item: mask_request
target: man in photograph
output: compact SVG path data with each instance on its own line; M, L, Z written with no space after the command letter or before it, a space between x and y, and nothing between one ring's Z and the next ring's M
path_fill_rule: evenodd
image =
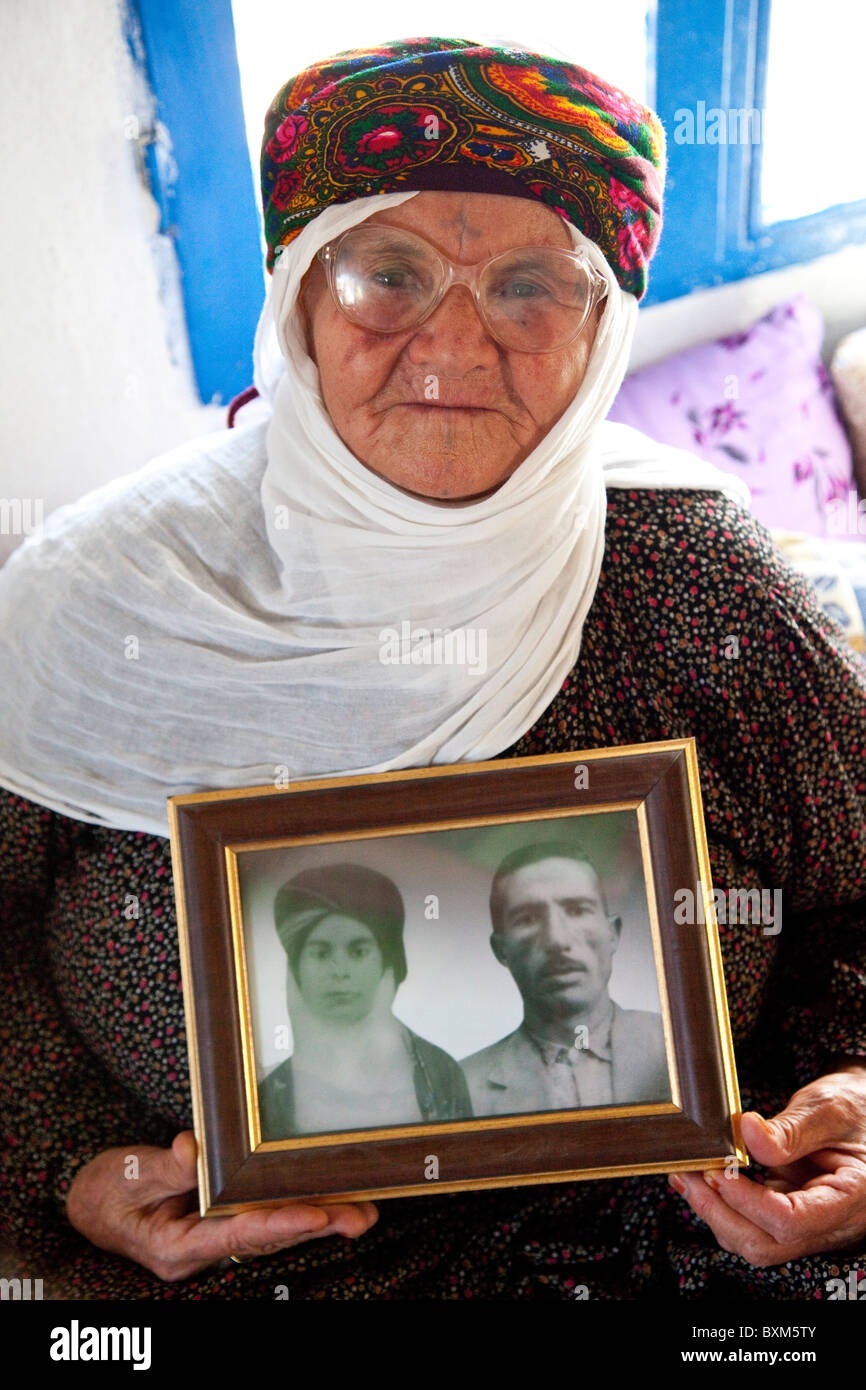
M491 947L498 961L511 973L523 999L524 1020L513 1033L462 1061L476 1116L669 1100L670 1090L661 1019L658 1013L624 1009L610 998L608 985L622 926L619 916L609 916L599 875L582 850L557 843L545 843L511 852L499 865L490 888Z

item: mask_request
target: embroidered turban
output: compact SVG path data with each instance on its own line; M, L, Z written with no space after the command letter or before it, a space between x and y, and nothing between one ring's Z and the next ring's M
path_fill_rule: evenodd
M353 918L367 927L378 942L385 967L393 968L396 985L406 978L407 969L403 938L405 913L401 894L390 878L362 865L344 863L303 870L280 888L275 899L274 912L276 931L296 976L299 957L307 938L324 917L334 914Z
M348 51L304 71L282 86L267 113L262 151L262 191L268 271L278 252L327 206L371 195L413 190L460 190L520 196L543 202L560 213L600 247L622 288L640 298L646 290L648 264L660 236L665 134L656 115L583 68L514 48L485 47L460 39L422 38L391 42L378 48Z

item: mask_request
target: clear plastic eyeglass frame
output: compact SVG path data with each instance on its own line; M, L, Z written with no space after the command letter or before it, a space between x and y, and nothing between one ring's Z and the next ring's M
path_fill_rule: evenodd
M456 265L423 238L402 228L391 228L402 240L418 243L430 257L439 270L438 285L429 302L422 307L416 319L392 329L383 329L367 324L340 298L337 285L337 272L339 252L343 242L361 229L355 226L321 248L317 254L326 271L329 288L335 304L349 321L385 336L416 329L429 318L453 286L464 283L472 293L478 314L491 336L501 345L512 350L539 353L557 351L575 341L583 331L595 308L608 294L608 286L604 278L591 263L583 250L570 251L554 247L526 246L514 247L473 265ZM520 332L506 337L495 327L485 309L482 294L482 279L489 269L515 253L541 250L580 266L588 275L589 291L583 316L568 336L554 345L541 348L519 346ZM377 224L384 229L389 224Z

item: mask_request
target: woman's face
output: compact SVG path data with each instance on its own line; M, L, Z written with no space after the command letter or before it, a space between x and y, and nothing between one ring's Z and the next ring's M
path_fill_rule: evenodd
M366 1018L372 1009L375 995L384 971L384 960L376 939L367 927L352 917L334 914L320 921L306 939L298 960L297 972L299 989L308 1008L322 1020L339 1023L356 1023Z
M412 494L441 499L471 499L495 490L535 448L574 398L584 375L600 315L598 310L577 340L557 352L537 354L502 348L484 327L468 286L452 286L431 316L418 327L391 335L376 334L350 322L333 301L321 263L316 260L305 278L302 302L306 317L308 348L318 367L324 401L338 434L354 455L372 471ZM425 191L397 207L375 214L367 220L409 230L423 237L456 263L470 265L515 247L534 244L572 250L571 238L561 217L546 205L508 196ZM439 397L432 400L431 376Z

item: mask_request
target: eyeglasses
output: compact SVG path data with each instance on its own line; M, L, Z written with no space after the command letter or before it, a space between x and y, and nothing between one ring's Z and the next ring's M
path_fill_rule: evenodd
M456 265L418 235L382 224L354 227L319 250L318 256L325 267L332 296L343 314L355 324L378 333L395 334L420 326L433 312L453 284L468 285L486 330L506 349L540 354L561 349L580 335L597 303L607 294L608 285L583 252L533 246L514 248L471 266Z

